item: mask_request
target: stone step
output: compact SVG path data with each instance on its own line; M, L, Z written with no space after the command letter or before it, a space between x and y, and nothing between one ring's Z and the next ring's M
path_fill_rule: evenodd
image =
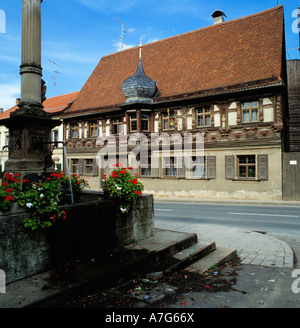
M223 247L217 247L217 249L213 252L207 255L207 256L200 260L195 262L189 266L185 268L186 271L191 272L197 272L202 274L208 270L215 265L215 266L219 266L226 263L231 261L232 260L237 257L237 251L234 249L227 248Z
M155 232L153 236L137 242L131 244L125 247L126 251L133 252L143 251L147 251L147 256L144 256L145 260L147 260L147 265L154 265L186 249L196 244L197 244L197 235L193 233L189 233L169 230L163 229L155 229Z
M146 275L147 278L154 280L162 278L165 275L183 269L195 262L205 257L216 250L216 246L214 242L201 240L197 243L175 254L151 267L151 272L148 272Z

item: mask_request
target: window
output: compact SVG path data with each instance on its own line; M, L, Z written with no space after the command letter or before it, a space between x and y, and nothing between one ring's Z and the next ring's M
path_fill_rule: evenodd
M255 155L251 155L253 156L238 156L238 177L241 178L245 178L254 179L256 176L256 159Z
M141 171L140 172L141 176L147 177L151 177L151 167L147 167L149 168L141 168Z
M263 181L263 180L268 181L268 155L241 155L237 156L231 155L229 156L225 156L225 177L227 180L244 179Z
M93 121L95 122L90 122L89 127L90 138L91 137L97 137L98 135L98 125L97 121Z
M165 157L167 158L163 158L164 162L164 176L169 177L177 177L177 158L175 157Z
M123 120L122 118L118 118L113 120L113 134L122 134L123 132Z
M134 114L129 116L130 122L130 132L137 132L137 116L138 115Z
M210 107L206 107L204 108L196 109L196 121L197 127L203 127L210 126L211 124L211 111Z
M216 179L216 156L195 156L197 157L192 157L189 159L193 162L191 162L191 168L186 168L186 177L190 179Z
M149 128L150 116L149 114L143 113L142 114L142 121L141 123L142 127L142 131L145 131L146 132L150 130Z
M79 138L79 127L78 123L73 123L75 124L71 124L71 138Z
M72 159L71 162L71 173L74 174L79 174L79 160L77 159Z
M244 102L241 107L242 109L242 122L245 123L258 122L259 120L259 105L258 101L253 101L255 102Z
M9 144L9 134L7 133L5 133L5 146L8 146Z
M205 178L207 175L207 168L206 157L202 156L200 157L196 157L195 161L193 158L192 178Z
M174 111L170 111L169 108L167 112L162 114L163 126L163 130L174 130L175 128L175 118Z
M85 160L85 164L84 171L85 175L92 175L93 173L93 159L87 159Z
M53 135L52 133L53 140L51 141L56 142L58 141L58 130L53 130Z

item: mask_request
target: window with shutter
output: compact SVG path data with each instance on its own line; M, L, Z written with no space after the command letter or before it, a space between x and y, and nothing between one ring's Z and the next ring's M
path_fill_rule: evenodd
M79 160L77 159L71 159L71 170L70 170L72 174L79 174Z
M93 159L86 159L85 161L84 174L87 175L92 175L93 171Z

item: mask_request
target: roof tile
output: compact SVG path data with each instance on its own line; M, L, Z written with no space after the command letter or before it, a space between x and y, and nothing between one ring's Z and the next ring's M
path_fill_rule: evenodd
M159 102L166 98L235 86L255 81L262 81L268 79L281 81L284 24L283 23L283 6L279 6L257 14L225 22L145 45L142 48L143 67L146 75L154 81L156 81L160 96L154 101ZM125 79L135 74L137 68L139 56L139 47L129 49L109 55L102 58L82 89L77 98L65 115L73 115L79 112L87 112L115 107L124 103L126 99L122 92L122 84Z

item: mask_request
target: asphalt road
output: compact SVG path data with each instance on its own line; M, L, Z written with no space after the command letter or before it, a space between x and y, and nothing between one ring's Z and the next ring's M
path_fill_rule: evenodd
M189 223L208 224L229 226L244 229L284 235L292 237L300 237L300 207L284 206L266 206L231 204L213 204L178 202L155 202L155 220L165 220L177 222L182 221Z
M242 265L235 267L238 273L236 277L237 281L230 293L226 292L217 292L213 293L201 292L191 292L187 294L183 294L179 300L172 304L167 304L166 307L181 307L182 302L185 301L187 306L199 308L215 308L219 307L242 308L300 308L300 293L294 293L291 288L292 284L297 283L296 279L292 277L293 270L300 269L300 207L285 206L275 205L277 206L253 205L189 203L185 202L155 202L155 220L165 220L177 222L180 221L202 224L208 224L228 226L249 230L264 232L276 238L283 240L291 246L295 253L297 260L294 269L286 268L276 268L248 265ZM222 279L230 278L225 274ZM298 288L300 283L298 279Z

